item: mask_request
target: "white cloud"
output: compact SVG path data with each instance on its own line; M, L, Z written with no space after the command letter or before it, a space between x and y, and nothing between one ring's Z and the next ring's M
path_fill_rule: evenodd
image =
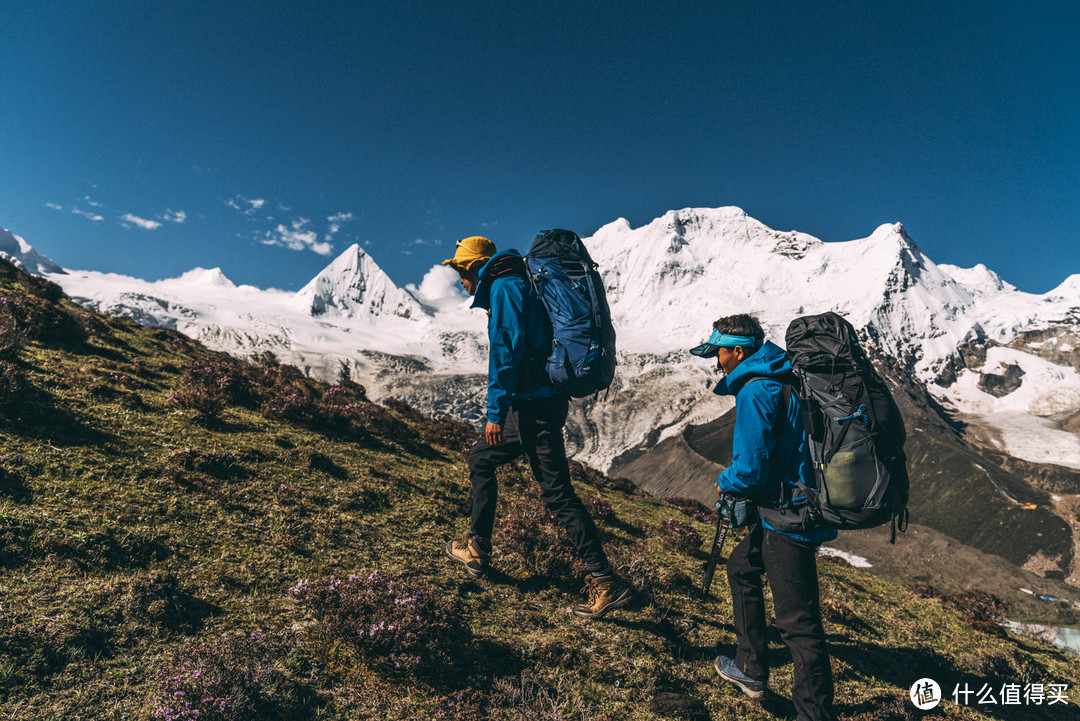
M133 225L146 230L153 230L161 227L162 223L155 221L142 218L129 213L121 217L121 224L125 227L129 228Z
M65 209L61 205L49 202L45 202L45 206L51 209L59 211L63 211Z
M328 217L327 220L330 224L324 240L330 241L341 230L344 223L351 221L354 217L352 213L338 213Z
M228 206L241 212L245 215L253 215L266 204L265 199L249 199L243 196L236 197L225 202Z
M90 196L86 196L82 199L89 205L92 207L101 207L101 203L91 200Z
M268 231L260 242L266 245L284 247L294 250L302 250L309 249L320 255L329 255L333 249L332 244L318 241L318 234L309 228L311 221L304 218L300 218L292 223L288 228L283 224L279 224L274 231Z
M459 283L459 274L448 266L436 265L427 272L418 287L413 284L406 285L406 290L414 296L418 301L434 312L455 309L462 304L468 297Z
M90 212L82 210L78 208L73 208L71 212L89 219L90 220L95 222L102 221L104 218L100 215Z
M184 223L187 218L187 214L183 211L172 211L171 209L167 209L165 213L162 217L163 220L176 223Z

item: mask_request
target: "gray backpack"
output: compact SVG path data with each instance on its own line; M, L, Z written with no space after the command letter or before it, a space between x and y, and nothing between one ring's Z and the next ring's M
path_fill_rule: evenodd
M793 371L791 391L785 384L783 402L793 390L803 404L802 423L808 439L818 487L811 489L790 473L803 495L798 501L782 497L774 507L759 507L760 514L775 530L796 532L810 528L861 529L892 523L892 541L897 530L906 531L909 485L904 448L906 433L903 420L891 393L858 344L854 327L838 314L832 313L796 318L788 327L785 340ZM786 496L791 487L781 484Z

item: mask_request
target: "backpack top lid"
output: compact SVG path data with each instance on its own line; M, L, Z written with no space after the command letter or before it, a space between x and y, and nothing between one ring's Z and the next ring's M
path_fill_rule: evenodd
M856 368L868 362L867 358L859 345L855 328L845 319L833 311L822 314L797 318L790 323L785 335L785 345L793 366L817 371L834 372Z
M594 264L579 236L572 231L561 229L551 229L538 232L527 254L528 257L537 258L557 258L561 261L568 262L586 263L591 266Z

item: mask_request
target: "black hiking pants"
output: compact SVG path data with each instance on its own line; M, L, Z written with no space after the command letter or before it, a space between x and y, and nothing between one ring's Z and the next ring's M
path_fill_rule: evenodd
M759 521L732 551L727 562L727 573L732 596L734 623L738 645L735 661L740 670L756 680L767 680L769 673L762 574L766 574L773 595L776 626L783 642L791 653L794 669L791 696L796 709L798 721L835 721L833 709L834 687L819 606L819 590L816 560L817 544L809 544L764 528Z
M567 417L569 400L565 395L551 398L523 400L514 404L509 411L503 429L503 442L493 446L482 439L469 454L468 461L472 486L472 510L471 533L484 550L489 550L494 524L498 491L495 469L525 454L540 488L540 498L566 530L573 545L591 571L603 571L609 566L593 520L572 486L563 437L563 427Z

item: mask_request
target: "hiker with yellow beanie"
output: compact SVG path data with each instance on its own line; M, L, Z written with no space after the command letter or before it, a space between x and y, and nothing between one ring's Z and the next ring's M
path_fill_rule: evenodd
M568 414L569 396L556 390L544 366L552 346L552 332L543 303L532 287L522 255L514 249L497 252L494 243L479 235L458 240L455 256L442 262L458 271L462 285L474 299L471 307L488 310L489 359L487 421L484 436L469 454L468 462L472 487L472 512L470 533L464 541L449 540L444 549L448 557L463 565L470 576L479 578L488 574L498 489L495 469L525 454L541 490L541 499L562 525L590 572L586 580L588 602L571 607L570 612L586 618L596 618L631 601L631 591L612 571L593 520L572 486L562 430Z

